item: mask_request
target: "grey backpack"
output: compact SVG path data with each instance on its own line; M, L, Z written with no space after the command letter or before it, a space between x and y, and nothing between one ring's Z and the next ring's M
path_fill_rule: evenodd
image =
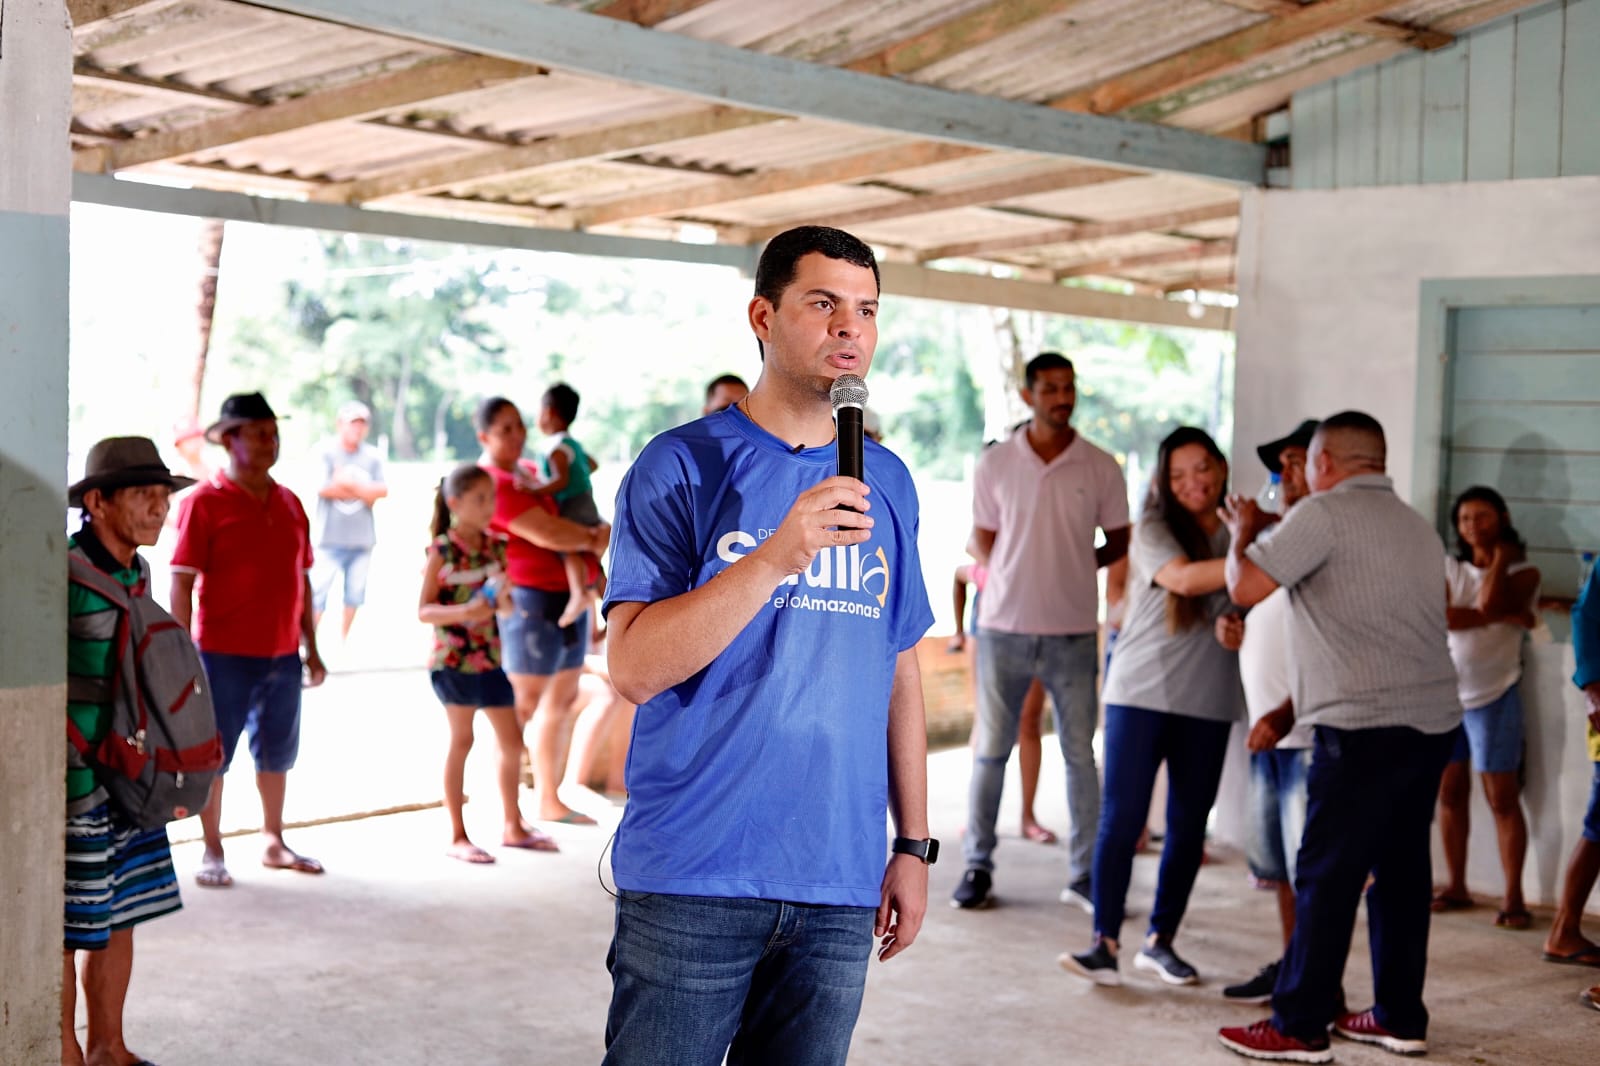
M74 754L91 769L111 800L135 825L150 830L201 811L222 761L222 747L207 679L200 659L188 632L148 594L149 571L142 558L137 560L142 578L131 590L93 564L79 547L69 551L69 580L110 602L113 610L73 619L74 635L112 641L115 666L110 678L68 677L69 700L111 705L111 719L105 736L93 745L69 718L68 737Z

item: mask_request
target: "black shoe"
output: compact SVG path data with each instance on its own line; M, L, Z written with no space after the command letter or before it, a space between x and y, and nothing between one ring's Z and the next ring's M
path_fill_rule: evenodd
M961 882L953 893L950 903L953 908L974 910L989 908L994 902L991 894L992 877L989 871L979 868L971 868L966 871Z
M1101 939L1097 939L1094 947L1088 952L1077 954L1062 953L1057 959L1058 965L1067 972L1076 974L1103 986L1116 986L1121 984L1117 958Z
M1244 982L1225 987L1222 994L1227 1000L1244 1003L1268 1003L1272 997L1282 960L1277 960L1264 967L1252 978Z
M1176 954L1167 942L1158 940L1141 948L1134 961L1135 968L1156 973L1164 982L1174 985L1187 985L1198 984L1200 979L1196 970Z
M1059 899L1063 904L1076 905L1092 917L1094 913L1094 909L1091 880L1089 876L1083 876L1069 884L1060 894Z

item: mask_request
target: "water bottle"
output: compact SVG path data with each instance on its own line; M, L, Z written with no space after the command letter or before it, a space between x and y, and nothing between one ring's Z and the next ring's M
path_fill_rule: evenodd
M1279 472L1271 472L1268 480L1259 490L1256 499L1257 505L1262 511L1270 514L1279 515L1283 510L1281 476Z

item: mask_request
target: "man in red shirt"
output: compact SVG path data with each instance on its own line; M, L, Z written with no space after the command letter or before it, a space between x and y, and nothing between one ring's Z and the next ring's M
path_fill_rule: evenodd
M206 439L227 449L228 467L185 497L178 518L178 543L172 558L172 614L194 634L207 670L224 747L224 773L230 764L241 734L248 734L263 811L264 866L320 874L322 864L289 849L282 837L286 777L297 755L303 666L306 685L319 685L327 675L316 648L308 573L312 563L308 519L297 497L269 475L280 454L277 417L261 393L232 395L223 403L220 419L206 430ZM220 830L223 777L218 777L201 817L205 851L197 882L204 887L228 887L233 881L225 865ZM198 578L198 612L194 610Z

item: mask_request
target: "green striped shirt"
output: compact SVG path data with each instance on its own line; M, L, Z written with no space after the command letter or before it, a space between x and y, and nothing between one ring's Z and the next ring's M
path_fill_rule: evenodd
M98 594L75 583L68 583L68 676L102 679L113 677L116 667L115 647L111 634L117 611L111 603ZM111 704L69 701L67 707L68 716L91 744L98 743L109 727ZM87 768L69 768L67 772L67 798L69 802L89 795L97 787L93 771ZM140 574L136 561L134 566L110 573L114 579L131 588L139 582ZM71 538L71 545L78 545L78 536Z

